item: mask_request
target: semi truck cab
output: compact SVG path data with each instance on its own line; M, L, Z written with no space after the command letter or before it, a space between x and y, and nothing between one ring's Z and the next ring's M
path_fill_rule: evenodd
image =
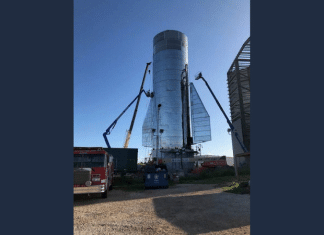
M112 189L114 168L113 163L113 157L106 152L102 147L74 147L74 194L89 194L100 193L103 198L107 198L108 191Z

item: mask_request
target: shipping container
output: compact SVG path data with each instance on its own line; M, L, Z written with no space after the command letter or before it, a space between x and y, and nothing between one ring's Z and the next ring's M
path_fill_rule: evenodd
M129 173L133 173L137 171L138 151L138 149L136 148L104 148L105 152L106 151L113 156L114 165L116 173L123 173L121 172Z

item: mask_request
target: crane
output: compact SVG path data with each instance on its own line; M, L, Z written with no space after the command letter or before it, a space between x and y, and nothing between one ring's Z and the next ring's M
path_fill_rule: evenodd
M137 102L133 116L131 123L130 128L128 131L126 139L124 146L124 148L127 148L134 123L138 107L141 95L144 92L147 97L153 97L153 92L151 93L148 89L147 93L143 88L144 84L146 75L148 68L151 63L150 61L149 63L147 63L143 79L139 93L133 100L122 112L113 122L106 130L103 134L104 139L108 148L112 148L111 147L108 140L107 135L111 135L110 134L112 130L115 126L120 117L124 114L131 105L137 100Z
M132 120L130 126L129 131L128 129L127 134L124 145L124 148L128 148L129 141L131 136L131 134L135 120L139 104L140 100L140 95L137 100L137 101L134 112ZM147 63L143 78L142 83L140 89L140 93L143 89L143 88L147 72L148 68L151 63L150 61L149 63Z
M108 134L109 136L112 130L115 126L120 117L124 114L131 105L140 97L143 92L145 93L147 97L151 97L151 95L150 91L148 91L146 92L143 88L140 92L134 99L122 112L113 122L106 130L103 134L104 139L108 148L110 149L111 147L108 141L107 136Z
M234 133L235 136L241 147L244 152L245 153L249 152L248 151L244 144L240 141L239 136L233 125L230 121L223 109L213 92L209 86L206 80L202 77L202 73L200 72L195 78L195 80L202 79L205 83L207 87L211 93L216 102L226 119L231 129L232 133Z

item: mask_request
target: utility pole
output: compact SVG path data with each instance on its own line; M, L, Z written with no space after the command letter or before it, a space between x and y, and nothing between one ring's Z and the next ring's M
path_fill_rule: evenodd
M159 150L159 142L160 130L159 126L160 118L160 107L163 105L159 104L158 105L157 120L157 147L156 152L157 150L156 155L156 165L158 165L158 156L160 151Z

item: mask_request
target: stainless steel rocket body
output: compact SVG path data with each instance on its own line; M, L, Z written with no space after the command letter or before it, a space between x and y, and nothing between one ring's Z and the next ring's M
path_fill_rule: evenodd
M209 116L192 84L189 86L194 88L190 92L190 103L189 100L188 60L188 37L179 31L171 30L166 30L156 35L153 40L153 91L154 95L150 102L142 128L142 142L143 146L152 148L152 157L156 157L165 162L168 168L169 172L178 172L183 171L185 174L193 168L194 162L188 160L194 157L194 150L191 149L192 141L190 130L194 128L193 137L196 143L198 143L210 140L210 129ZM190 116L194 119L190 123Z
M181 91L181 85L182 73L188 63L188 41L187 36L180 32L172 30L168 30L160 33L155 36L153 42L153 89L154 93L153 112L153 125L159 128L154 135L153 146L158 135L160 141L159 148L182 148L183 146L182 106ZM159 117L157 117L157 108L160 103L161 106L159 112Z

